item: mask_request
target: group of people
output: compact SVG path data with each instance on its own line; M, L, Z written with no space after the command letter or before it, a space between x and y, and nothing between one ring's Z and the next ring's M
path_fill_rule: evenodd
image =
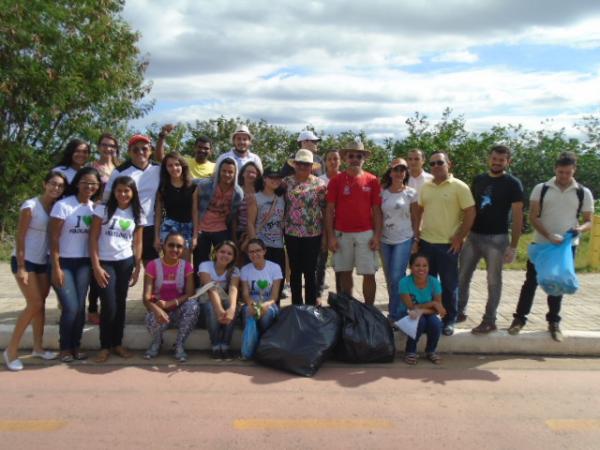
M23 369L17 350L25 328L33 324L33 356L67 362L88 358L79 348L85 319L85 302L89 292L89 320L100 322L100 350L94 360L102 364L114 354L127 359L132 353L122 345L128 291L144 269L143 300L148 312L145 321L152 341L144 356L151 359L160 353L164 329L177 327L174 358L186 361L185 342L204 311L211 342L211 356L215 359L231 360L230 344L236 320L254 316L262 332L277 318L285 279L289 276L292 304L316 305L325 287L324 273L331 251L337 292L353 295L353 270L363 277L362 293L366 303L374 304L376 291L375 274L381 259L387 282L389 323L393 324L407 315L419 321L416 339L407 339L405 362L417 363L417 342L422 334L427 334L426 357L433 363L441 362L436 350L440 335L452 336L455 324L466 319L470 280L477 265L484 258L488 277L488 300L482 322L471 332L482 335L496 330L496 313L501 295L503 264L514 260L522 229L524 194L520 181L508 172L511 150L501 144L490 148L488 172L475 178L471 187L452 176L449 155L439 150L429 156L430 174L423 170L425 154L414 148L405 158L394 158L381 180L362 168L370 153L359 139L319 156L319 139L311 130L304 131L298 136L299 149L282 168L263 167L260 157L251 151L253 136L244 124L231 135L233 148L211 163L212 143L204 136L196 138L193 158L165 150L165 140L174 127L168 124L162 128L154 149L150 137L134 134L127 145L128 160L121 165L117 138L104 133L98 142L99 159L90 164L91 147L80 139L69 142L59 165L45 177L42 194L26 201L21 207L12 270L26 302L3 358L9 370ZM535 187L530 196L530 220L535 232L534 243L560 243L567 229L579 233L590 229L593 210L592 192L575 182L576 157L566 152L556 161L555 177ZM60 307L60 354L43 350L44 304L51 285L56 290ZM528 260L526 278L509 333L517 334L525 324L537 286L535 266ZM559 325L561 297L548 297L549 332L556 341L563 340ZM102 307L96 317L98 297Z

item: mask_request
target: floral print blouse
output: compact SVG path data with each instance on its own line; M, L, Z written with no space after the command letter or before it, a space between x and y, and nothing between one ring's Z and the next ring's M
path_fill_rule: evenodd
M311 174L306 181L300 182L296 180L294 174L284 178L284 183L287 188L285 196L286 210L284 221L284 229L286 234L296 237L312 237L322 235L324 228L324 210L326 203L326 194L327 186L323 180Z

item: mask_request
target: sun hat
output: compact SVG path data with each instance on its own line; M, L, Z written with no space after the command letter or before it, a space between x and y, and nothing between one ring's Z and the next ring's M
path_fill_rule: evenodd
M299 135L297 139L297 142L308 141L317 141L315 142L321 141L321 137L320 139L313 131L309 130L303 130L303 131L299 133Z
M364 145L361 140L360 137L356 137L354 140L342 146L339 150L341 155L347 152L362 152L368 156L372 151L365 149Z
M248 135L251 140L253 139L253 135L251 134L247 125L238 125L236 129L231 135L232 142L236 134L244 134Z
M139 142L143 142L149 144L151 143L151 139L147 136L141 134L137 134L132 136L128 142L128 147L130 147L134 145Z
M396 158L392 160L390 164L390 168L393 169L398 166L403 166L406 168L408 168L408 166L406 162L403 158Z

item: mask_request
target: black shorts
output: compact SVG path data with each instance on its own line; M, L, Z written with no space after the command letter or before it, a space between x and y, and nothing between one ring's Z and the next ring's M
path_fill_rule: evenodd
M25 260L25 268L26 272L31 272L40 274L49 272L49 264L41 264L33 263L29 261ZM11 256L11 269L13 274L16 274L18 270L18 265L17 261L16 256Z
M154 232L155 228L153 224L152 226L143 226L143 237L142 260L145 261L149 261L160 257L154 247L154 238L155 240Z

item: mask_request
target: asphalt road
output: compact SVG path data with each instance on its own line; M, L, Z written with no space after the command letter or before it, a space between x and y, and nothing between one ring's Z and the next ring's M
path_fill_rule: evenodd
M15 449L142 448L146 449L189 448L231 449L310 448L343 449L353 448L468 449L599 449L600 443L600 359L489 357L447 355L441 367L422 360L414 368L399 362L388 365L361 366L327 363L313 379L303 378L248 363L215 363L205 358L194 358L194 364L175 364L167 357L150 363L138 358L124 363L112 357L109 364L100 366L90 362L66 365L25 360L26 370L16 374L0 369L0 448Z

